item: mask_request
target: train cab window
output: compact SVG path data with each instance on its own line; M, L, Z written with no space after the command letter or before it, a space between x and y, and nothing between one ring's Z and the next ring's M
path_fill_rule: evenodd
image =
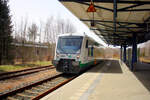
M88 39L86 42L86 48L88 48Z

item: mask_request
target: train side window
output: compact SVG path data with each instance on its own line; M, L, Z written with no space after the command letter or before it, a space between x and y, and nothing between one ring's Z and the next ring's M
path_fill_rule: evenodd
M92 45L91 50L91 55L93 58L93 53L94 47Z
M91 48L88 48L88 56L91 56Z
M86 42L86 48L88 48L88 39Z

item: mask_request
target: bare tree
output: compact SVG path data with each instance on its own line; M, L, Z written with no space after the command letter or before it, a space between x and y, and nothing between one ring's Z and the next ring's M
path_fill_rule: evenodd
M39 32L38 37L39 35L39 43L43 42L41 41L42 37L42 35L43 23L44 22L40 21Z
M45 42L49 45L49 49L52 51L51 56L53 56L53 44L52 46L54 39L55 41L55 37L56 31L54 25L55 21L53 17L54 16L50 17L51 18L47 19L44 30L44 42Z
M60 35L60 33L63 34L65 33L65 27L64 29L65 25L64 20L59 18L57 20L57 25L58 27L57 28Z
M28 26L28 31L29 41L32 41L34 43L37 37L38 30L38 26L34 23L29 27Z
M15 22L14 28L14 32L15 36L14 43L20 43L23 45L21 45L23 49L24 47L25 42L27 42L27 31L28 23L28 19L26 16L25 20L23 17L20 22L21 23L17 23ZM18 48L16 45L15 47L16 53L15 51L16 55L17 55L17 51L20 55L19 59L20 57L23 63L24 61L24 50L22 49L18 50ZM15 56L15 59L18 59L18 57L19 56Z
M23 42L27 41L27 30L28 22L28 18L27 17L24 19L22 18L20 23L18 25L15 21L14 31L15 33L15 38L16 42L25 43Z
M57 27L59 33L63 34L66 33L72 33L76 32L76 29L69 19L66 19L66 20L58 18L57 21L57 25L58 29Z
M65 28L65 32L69 33L73 33L76 32L76 29L70 21L68 18L66 21Z

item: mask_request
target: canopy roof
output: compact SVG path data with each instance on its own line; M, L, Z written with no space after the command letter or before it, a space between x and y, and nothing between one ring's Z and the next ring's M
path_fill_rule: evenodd
M82 21L92 30L94 31L96 35L97 35L107 43L113 45L132 45L132 41L133 35L136 36L137 42L138 43L142 43L150 39L150 0L93 0L94 2L94 7L96 8L96 12L87 12L87 10L91 2L91 0L58 0ZM93 16L94 14L94 18Z

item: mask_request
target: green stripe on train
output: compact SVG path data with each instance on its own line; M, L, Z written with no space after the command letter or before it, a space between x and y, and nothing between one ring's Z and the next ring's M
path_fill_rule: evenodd
M79 62L80 66L80 67L84 67L94 64L94 61L93 61L86 63L81 63L81 61Z

